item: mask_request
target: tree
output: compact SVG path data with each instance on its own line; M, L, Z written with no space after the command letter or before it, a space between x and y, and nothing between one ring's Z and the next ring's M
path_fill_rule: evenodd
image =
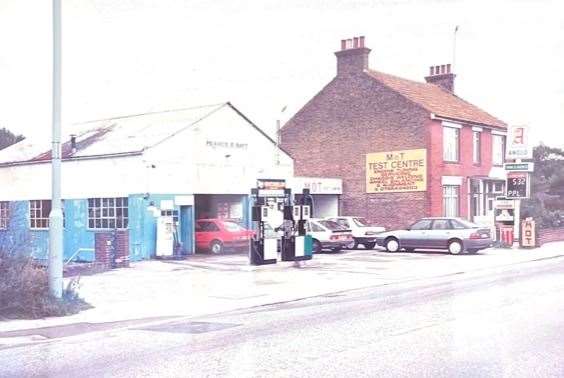
M564 150L543 145L534 148L533 157L535 165L535 169L532 177L531 198L527 200L522 201L522 213L524 217L533 217L539 222L542 227L553 227L564 226Z
M24 135L17 135L5 128L1 128L0 131L0 150L1 150L7 147L24 139Z

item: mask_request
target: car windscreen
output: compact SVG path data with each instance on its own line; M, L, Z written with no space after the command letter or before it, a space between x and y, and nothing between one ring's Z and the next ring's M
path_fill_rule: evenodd
M358 226L361 227L368 227L372 225L367 221L367 219L366 218L353 218L354 223Z
M333 231L337 231L346 230L347 228L341 225L336 222L328 220L324 220L317 222L326 228Z
M233 222L223 222L224 226L227 231L232 232L243 231L244 229L240 226L237 224Z

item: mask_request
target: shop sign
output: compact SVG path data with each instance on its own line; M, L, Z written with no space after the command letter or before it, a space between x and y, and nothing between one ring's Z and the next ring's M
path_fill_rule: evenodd
M406 150L372 153L366 154L366 193L372 193L401 192L426 191L427 187L427 153L426 149L415 149L413 150Z
M534 163L530 162L527 162L523 163L505 163L504 166L506 171L510 171L529 172L533 172L534 170Z
M244 143L229 141L220 141L208 140L207 139L206 144L207 147L216 148L241 149L247 149L248 147L248 143Z
M506 199L501 199L499 198L495 200L494 204L494 208L500 210L507 210L511 209L511 210L515 209L515 204L514 200Z
M257 179L258 197L285 197L285 191L286 185L285 180L279 179Z
M526 218L522 223L521 243L523 247L536 247L535 221L531 218Z
M510 126L508 129L508 133L506 153L506 159L532 159L533 155L532 147L528 141L529 135L529 131L527 126Z
M498 222L513 222L514 220L514 209L496 209L495 212L495 220Z
M305 177L296 177L290 180L292 184L291 186L293 191L300 194L303 189L309 189L310 194L342 194L342 179L325 178Z
M528 198L529 190L529 174L525 172L509 172L507 178L507 182L506 189L507 187L506 198L521 199Z

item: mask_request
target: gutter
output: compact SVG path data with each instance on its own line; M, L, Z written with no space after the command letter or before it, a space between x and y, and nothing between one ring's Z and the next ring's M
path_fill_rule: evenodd
M504 127L500 126L495 126L478 122L461 119L439 116L434 113L430 113L430 118L434 120L441 120L455 122L468 124L491 129L507 130L507 126Z
M144 149L141 150L107 154L90 155L69 157L61 159L64 162L75 161L88 160L103 159L121 157L138 156L143 154ZM51 159L43 159L41 160L31 160L10 162L0 163L0 168L7 167L21 166L28 165L40 164L51 163Z

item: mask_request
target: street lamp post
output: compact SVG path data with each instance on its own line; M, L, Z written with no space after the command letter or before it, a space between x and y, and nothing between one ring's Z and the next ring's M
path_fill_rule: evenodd
M53 0L53 51L52 116L52 186L51 209L49 216L49 262L48 267L49 287L49 291L52 296L56 298L61 298L63 289L63 216L61 198L61 0Z

